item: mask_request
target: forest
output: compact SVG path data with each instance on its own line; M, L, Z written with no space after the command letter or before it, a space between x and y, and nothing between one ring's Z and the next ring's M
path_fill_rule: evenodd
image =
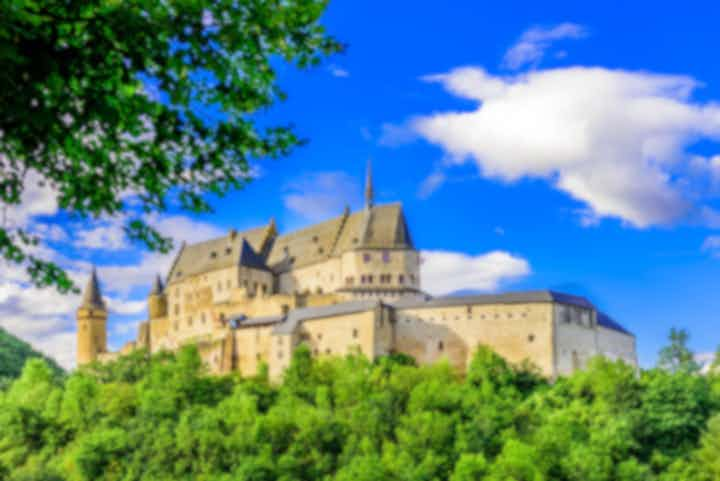
M418 367L411 358L395 354L372 362L358 355L314 360L305 346L299 347L281 383L269 383L266 371L252 378L207 375L196 349L190 346L174 354L137 352L107 365L93 365L62 377L40 358L28 361L20 377L0 393L0 479L19 481L99 480L294 481L306 480L369 481L395 480L582 481L710 481L720 479L720 375L701 374L686 349L676 342L663 350L658 367L640 371L623 363L596 357L585 370L549 384L529 365L511 366L488 348L479 347L465 375L459 375L446 363Z

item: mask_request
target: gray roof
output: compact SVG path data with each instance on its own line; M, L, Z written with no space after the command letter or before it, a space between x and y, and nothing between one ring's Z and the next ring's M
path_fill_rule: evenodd
M603 312L597 311L597 320L599 325L603 327L608 329L617 331L631 336L635 336L631 332L626 329L620 324L613 319L608 315Z
M274 232L274 225L271 221L270 224L241 232L231 231L225 236L194 244L183 246L175 259L167 280L168 284L182 280L187 277L239 265L246 265L243 261L257 266L257 252L264 252Z
M106 307L102 296L96 271L97 270L93 267L92 271L84 292L81 305L80 307L87 308L102 309L106 309Z
M285 315L278 315L264 316L252 318L248 318L243 315L237 315L229 319L230 324L235 326L236 328L253 327L276 324L285 321Z
M152 289L150 293L152 295L159 295L163 294L164 290L164 287L163 282L160 275L158 274L153 285Z
M401 299L394 303L394 306L401 309L405 308L446 307L483 304L502 304L554 302L579 306L587 308L594 309L593 304L583 297L547 290L539 290L537 291L526 291L510 292L498 294L491 294L464 296L453 296L441 297L428 300L408 299Z
M372 310L382 303L377 300L359 300L323 306L302 308L291 310L283 323L276 325L273 331L276 334L288 334L292 333L300 322L307 320L341 315Z

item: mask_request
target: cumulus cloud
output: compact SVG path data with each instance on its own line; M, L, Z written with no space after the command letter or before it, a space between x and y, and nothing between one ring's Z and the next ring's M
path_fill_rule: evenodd
M315 222L326 220L331 217L340 214L346 205L353 207L361 204L362 200L360 187L356 180L345 172L333 171L331 172L320 172L306 175L288 184L287 188L288 192L284 197L284 204L286 208L304 220Z
M538 64L542 59L547 51L554 42L565 39L578 39L587 36L587 31L583 26L572 23L562 23L549 28L537 27L532 28L524 32L519 39L506 53L503 60L503 66L510 69L518 69L529 64ZM556 57L562 58L568 55L564 50L556 53Z
M21 205L6 208L0 220L7 229L21 228L40 236L46 243L30 247L29 253L61 265L77 285L84 286L92 266L89 261L67 258L74 248L84 250L86 258L92 258L93 251L101 251L98 265L103 291L110 313L110 323L116 335L124 334L122 325L136 326L138 317L144 316L146 306L145 295L156 273L166 273L175 254L138 253L129 259L126 251L123 262L112 262L113 254L130 248L122 228L126 219L122 216L107 220L62 225L57 221L59 213L55 190L43 183L38 175L30 171L25 179ZM37 288L31 284L23 267L0 260L0 326L56 360L66 368L74 368L76 344L75 312L80 302L80 294L61 294L52 288ZM224 231L213 225L183 216L167 216L151 215L146 219L162 232L176 239L193 242L223 235ZM129 323L128 316L135 317Z
M421 268L423 290L435 295L442 295L465 289L480 291L493 291L498 289L502 284L523 278L530 274L531 269L527 260L504 251L494 251L478 255L472 255L456 252L437 250L428 250L421 253L423 261Z
M581 212L584 223L590 224L606 217L617 218L637 227L672 223L684 218L703 218L706 224L720 222L720 216L699 197L709 192L697 191L698 168L692 169L687 148L699 139L720 140L720 105L692 103L690 96L699 84L691 77L607 69L579 67L535 71L515 76L495 76L478 67L464 67L442 74L425 77L426 81L440 83L453 95L477 101L478 107L469 111L451 111L413 117L405 128L444 149L449 164L473 161L485 177L511 182L526 178L543 179L585 205ZM720 164L715 156L700 161L706 174Z

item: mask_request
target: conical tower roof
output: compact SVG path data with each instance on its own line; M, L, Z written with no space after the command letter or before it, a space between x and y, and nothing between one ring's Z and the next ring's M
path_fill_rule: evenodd
M157 273L152 289L150 293L152 295L160 295L164 293L164 285L160 275L158 274Z
M367 208L372 208L374 201L374 192L372 178L372 168L371 161L372 160L368 159L367 164L366 176L365 187L365 203Z
M93 266L92 272L85 289L83 296L81 307L87 308L102 309L106 308L101 292L96 270Z

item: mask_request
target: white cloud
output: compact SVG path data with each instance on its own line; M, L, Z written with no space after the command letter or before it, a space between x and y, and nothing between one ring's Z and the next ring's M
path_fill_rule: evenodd
M449 163L462 164L472 159L485 177L511 182L524 178L540 178L584 204L587 208L581 212L585 224L607 217L618 218L637 227L672 223L681 219L704 218L706 224L719 215L698 197L697 174L690 169L688 146L700 139L720 140L720 105L692 103L690 96L698 84L691 77L580 67L546 70L508 77L490 75L481 68L467 67L456 69L446 74L429 76L426 80L441 83L450 93L479 102L476 110L443 112L413 118L404 128L445 149ZM716 156L705 160L706 169L715 168Z
M550 48L553 42L565 39L578 39L587 36L587 31L583 26L572 23L562 23L550 28L536 27L530 29L524 32L519 39L506 53L503 60L503 66L510 69L518 69L529 64L538 64L544 56L546 51ZM561 51L555 56L561 58L567 55L565 51Z
M481 291L493 291L498 289L501 284L522 278L530 274L531 270L528 261L504 251L495 251L475 256L457 252L434 250L428 250L421 253L423 261L421 268L423 289L433 295L442 295L465 289Z
M434 192L438 190L446 180L446 174L442 171L434 171L424 179L420 186L418 190L418 197L422 199L426 199L431 196Z
M330 72L334 77L345 78L350 76L350 74L347 70L337 66L338 65L330 65L328 68Z
M354 178L343 172L335 171L333 172L320 172L306 175L288 185L289 193L284 196L284 204L286 208L303 219L312 222L322 221L340 214L346 205L353 207L361 205L361 198L360 187Z
M704 241L702 245L701 250L708 253L714 257L720 258L720 235L712 235L707 237Z

